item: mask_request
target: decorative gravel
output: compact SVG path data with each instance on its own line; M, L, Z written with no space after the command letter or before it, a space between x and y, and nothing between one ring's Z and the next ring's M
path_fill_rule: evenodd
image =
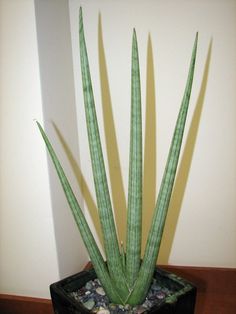
M129 305L120 305L109 303L108 297L106 296L105 292L101 286L98 279L94 279L86 283L86 285L77 291L71 292L71 296L75 299L80 302L89 310L94 313L103 314L115 314L122 313L139 314L147 312L152 306L162 303L166 297L171 295L175 291L172 291L165 287L160 286L155 279L154 279L148 294L143 304L133 307Z

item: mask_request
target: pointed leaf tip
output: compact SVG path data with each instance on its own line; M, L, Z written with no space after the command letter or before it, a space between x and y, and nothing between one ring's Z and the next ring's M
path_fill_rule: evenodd
M79 20L80 24L83 24L83 14L82 7L80 7L79 10Z
M198 34L199 34L197 30L195 37L195 45L197 45L198 41Z
M40 123L36 120L35 121L36 123L39 128L41 128L41 127Z
M133 31L132 44L135 49L137 49L138 44L137 41L137 37L135 28L133 28Z

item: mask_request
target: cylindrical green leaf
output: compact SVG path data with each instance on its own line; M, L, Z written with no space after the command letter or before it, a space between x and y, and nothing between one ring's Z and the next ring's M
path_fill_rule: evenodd
M62 167L48 138L41 126L37 121L37 124L43 138L56 170L69 205L81 235L90 257L94 267L95 271L103 286L106 292L108 297L114 302L120 303L122 300L115 288L115 286L110 277L108 271L101 254L98 248L94 238L86 221L83 213L79 205L70 185Z
M105 251L110 274L120 295L126 298L128 291L128 289L125 276L123 270L120 254L119 246L116 231L109 192L106 175L98 126L97 120L94 100L88 60L87 51L84 34L82 11L80 8L79 24L80 46L80 54L82 78L84 97L84 101L86 117L88 135L90 151L97 201L100 220L102 227Z
M180 151L187 114L189 103L193 79L196 56L198 35L197 34L195 39L189 71L187 82L182 102L177 120L172 142L170 148L166 166L163 177L152 222L142 263L139 275L134 288L127 302L131 304L137 304L142 302L148 291L154 271L159 250L164 227L174 181L177 168Z
M140 73L139 66L138 49L135 29L133 33L132 56L131 87L131 118L130 141L129 171L129 180L128 201L127 236L126 263L126 273L129 285L132 287L138 275L140 265L142 225L142 124L141 101Z

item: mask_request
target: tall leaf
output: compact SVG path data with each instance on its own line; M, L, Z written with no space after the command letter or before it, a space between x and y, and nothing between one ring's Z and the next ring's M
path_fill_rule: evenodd
M60 163L50 142L47 136L38 121L37 124L43 138L56 170L65 194L75 220L92 262L97 275L101 282L109 298L115 302L123 302L121 298L114 287L114 284L110 278L108 271L102 256L99 250L81 209L74 194L66 176Z
M189 103L193 79L195 65L197 46L198 34L196 34L192 55L188 77L184 94L177 120L175 129L169 152L168 158L157 201L156 207L154 213L145 251L143 260L135 286L127 302L130 304L136 304L141 303L143 299L146 295L150 285L155 267L156 262L160 246L162 236L167 213L174 182L180 151Z
M100 219L102 227L105 251L110 274L116 285L116 287L122 297L126 296L128 292L128 289L125 276L123 270L116 230L108 187L104 163L100 138L97 120L94 100L88 60L87 51L84 35L83 19L82 14L82 10L80 7L79 22L80 48L80 54L84 100L88 135L91 159L98 207Z
M140 73L139 68L138 48L135 29L133 33L132 54L131 90L131 121L130 140L129 173L128 207L127 230L126 273L129 285L133 286L138 274L140 265L141 243L142 215L142 124L141 101Z

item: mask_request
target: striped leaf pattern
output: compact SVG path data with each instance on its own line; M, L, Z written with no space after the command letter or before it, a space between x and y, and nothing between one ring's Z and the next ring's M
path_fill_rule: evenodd
M140 73L136 32L133 32L131 81L131 115L130 138L129 175L127 225L127 235L126 252L122 241L120 250L116 229L106 175L93 94L90 72L84 33L82 11L80 7L79 18L79 35L81 68L85 110L89 145L97 202L99 216L102 228L106 259L105 263L74 194L53 148L47 136L38 122L37 124L53 162L71 210L98 277L111 302L115 303L137 305L143 302L150 286L158 255L165 222L170 200L177 168L186 120L192 86L196 57L198 34L195 39L186 86L175 128L163 177L155 209L142 263L140 264L142 212L142 125L141 102Z
M60 163L50 142L47 136L38 121L37 124L43 138L47 148L55 167L62 186L73 215L77 225L94 267L97 274L107 294L111 300L116 300L119 304L122 300L114 287L114 283L110 278L106 265L100 252L82 211L73 192L71 187Z
M167 162L162 181L159 193L150 231L148 237L147 243L139 275L129 299L127 303L133 304L137 304L144 298L149 288L152 278L159 250L165 222L174 181L177 168L185 124L186 120L190 97L192 86L195 65L197 46L198 34L196 34L189 71L188 77L183 98L178 116L174 133L168 156Z
M140 265L141 244L142 214L142 125L141 102L140 73L139 66L138 49L135 29L133 33L132 56L131 88L131 119L130 142L129 179L128 202L127 234L126 267L126 273L128 281L130 287L132 287L137 277Z
M111 277L114 281L117 289L122 298L126 297L128 292L128 288L123 270L116 230L108 187L104 163L96 114L96 113L91 80L85 40L82 13L82 9L80 9L79 24L80 46L80 54L84 100L88 135L93 174L97 199L98 208L103 235L104 244L108 267Z

